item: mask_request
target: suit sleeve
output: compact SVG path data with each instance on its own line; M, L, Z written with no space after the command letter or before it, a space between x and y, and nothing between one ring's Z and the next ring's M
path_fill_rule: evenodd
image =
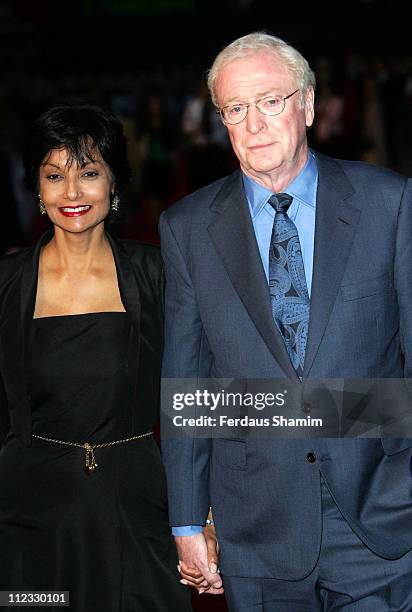
M409 438L391 438L384 441L385 452L395 453L412 447L412 438L409 433L411 431L412 397L412 277L412 180L408 178L401 200L398 216L394 269L394 281L397 294L399 309L400 340L404 361L404 375L407 388L406 403L406 418L400 422L408 433Z
M167 379L178 379L182 378L195 380L209 377L212 358L208 348L197 304L195 292L187 266L177 240L166 218L162 215L159 226L166 281L165 294L165 341L162 374L162 386L167 385ZM162 455L167 477L170 522L171 526L204 525L210 506L209 491L209 470L211 443L209 439L184 438L178 439L167 435L164 425L164 419L169 407L161 405L162 440Z
M395 254L394 279L397 295L399 307L400 327L400 334L402 350L404 357L404 374L406 378L412 378L412 237L412 180L408 179L403 193L399 210Z

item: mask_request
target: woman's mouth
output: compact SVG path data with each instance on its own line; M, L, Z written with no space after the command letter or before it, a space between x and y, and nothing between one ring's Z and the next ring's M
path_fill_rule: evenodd
M91 209L91 205L81 205L83 206L67 207L60 207L59 210L64 216L69 217L76 217L81 216L85 214Z

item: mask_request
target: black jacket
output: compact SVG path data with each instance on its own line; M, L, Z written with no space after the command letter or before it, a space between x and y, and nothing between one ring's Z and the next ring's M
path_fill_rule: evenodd
M44 234L36 246L0 258L0 443L10 431L28 447L31 443L31 406L25 378L25 345L34 311L37 287L38 265L41 247L53 237L53 229ZM121 298L127 312L131 314L132 324L133 366L136 372L138 409L144 411L143 424L149 429L153 428L158 416L159 392L159 382L163 336L163 276L160 252L157 247L126 240L119 240L107 234L115 259Z

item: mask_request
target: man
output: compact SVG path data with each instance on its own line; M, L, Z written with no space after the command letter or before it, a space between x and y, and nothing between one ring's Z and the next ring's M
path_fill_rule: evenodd
M209 74L209 88L224 122L241 169L187 197L164 213L160 225L166 275L166 340L163 375L167 378L287 378L302 386L302 416L312 409L304 397L307 379L411 377L412 368L412 194L410 181L396 173L364 164L334 160L308 150L306 131L314 120L314 75L300 53L278 38L256 32L233 42L218 55ZM162 448L168 479L170 518L183 567L199 570L214 593L221 586L218 574L209 571L202 527L211 504L221 553L220 565L229 609L237 611L293 612L325 610L366 611L412 610L412 481L410 468L412 439L402 438L213 439L165 439Z

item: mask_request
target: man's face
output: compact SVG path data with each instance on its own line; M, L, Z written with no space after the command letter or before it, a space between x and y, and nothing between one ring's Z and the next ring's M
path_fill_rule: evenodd
M307 93L304 109L300 107L300 91L286 101L285 109L281 114L274 116L263 115L254 105L249 106L247 117L240 123L235 125L226 124L232 146L243 171L252 178L270 188L283 188L302 170L307 158L307 150L306 127L312 125L314 115L313 108L313 90ZM215 91L219 107L240 103L249 103L271 94L287 96L297 89L296 79L278 56L270 51L265 50L252 53L243 58L233 60L222 69L216 82Z

